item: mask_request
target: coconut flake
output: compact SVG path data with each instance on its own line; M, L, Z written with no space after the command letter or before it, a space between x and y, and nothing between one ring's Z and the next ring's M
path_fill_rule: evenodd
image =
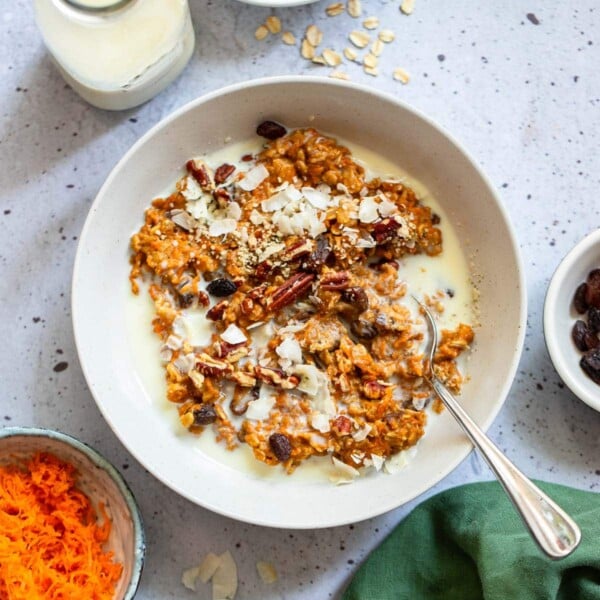
M283 359L287 359L294 363L302 363L302 350L297 340L292 337L285 337L275 350L278 355Z
M171 211L169 217L171 221L180 227L187 231L193 231L196 227L196 222L194 218L187 212L180 209L176 209Z
M261 579L264 583L269 584L276 582L278 578L277 573L274 566L270 563L264 561L260 561L256 563L257 571Z
M381 194L380 197L381 201L378 206L378 211L381 216L385 218L397 212L398 210L397 206L387 198Z
M241 218L242 212L240 205L237 202L233 201L227 205L226 216L237 221Z
M183 339L176 335L170 334L165 342L165 346L171 350L177 350L181 348L183 344Z
M376 454L371 454L371 458L373 465L376 470L376 471L380 471L384 464L385 460L384 458Z
M330 206L331 200L330 196L317 189L310 187L303 187L301 191L303 195L313 207L317 209L326 210Z
M198 568L198 578L205 584L212 578L216 571L219 567L221 563L221 558L213 553L208 553L204 558Z
M295 323L293 322L279 329L277 333L281 336L288 333L296 333L302 330L307 326L307 322L297 322Z
M318 412L314 412L311 416L311 426L318 431L322 433L326 433L330 431L330 421L329 416L323 413Z
M356 245L356 247L361 248L372 248L376 246L376 243L374 239L368 234L364 234L364 236L357 240Z
M188 330L187 329L187 324L184 318L179 314L172 322L172 333L177 336L183 339L187 337Z
M363 223L371 223L375 221L379 218L378 208L378 204L375 202L375 198L371 196L366 196L361 202L359 206L359 212L358 216L359 220Z
M364 441L367 437L372 428L370 424L365 424L362 428L352 433L352 437L354 441L359 442Z
M266 222L266 218L255 209L254 208L250 214L249 219L254 225L260 225Z
M210 225L208 232L208 236L214 237L227 234L235 231L237 227L237 223L235 219L227 218L213 221Z
M159 351L159 355L160 359L164 362L168 362L171 360L173 352L172 351L166 344L163 344L160 349Z
M172 364L183 374L187 374L195 367L196 361L196 357L192 352L187 354L178 356Z
M230 344L235 345L243 343L247 341L246 337L242 330L232 323L227 328L221 335L221 338L226 342Z
M259 256L257 261L261 262L265 260L271 256L278 253L286 247L284 243L277 243L279 244L274 243L267 246Z
M230 552L228 551L220 556L220 564L216 570L212 578L212 600L233 600L236 594L238 584L237 571L237 566Z
M336 413L336 408L335 403L330 394L328 384L328 379L326 375L313 365L304 365L298 365L294 368L293 372L301 377L301 381L297 387L298 390L312 396L312 403L315 410L333 417Z
M263 384L260 388L259 397L255 400L249 402L245 417L251 420L263 420L267 418L276 401L276 389L270 386Z
M252 191L258 187L269 175L269 172L263 164L259 164L245 173L245 177L237 184L245 191Z
M210 199L206 197L203 197L193 202L188 202L186 205L186 211L195 219L201 221L207 221L211 219L211 216L209 212L208 205Z
M394 474L405 468L410 461L416 453L416 449L414 447L408 450L405 450L387 459L384 466L384 471L389 474Z
M184 586L188 589L192 591L196 591L196 580L199 574L199 567L193 567L188 569L187 569L182 572L181 581Z
M335 468L335 472L329 476L330 481L338 485L352 483L356 477L360 475L359 471L353 467L343 462L332 456L332 461Z
M188 200L195 200L199 199L202 195L202 190L200 186L194 177L190 175L181 180L180 193Z
M365 455L365 453L361 451L353 451L350 456L353 461L357 464L360 464L363 459Z

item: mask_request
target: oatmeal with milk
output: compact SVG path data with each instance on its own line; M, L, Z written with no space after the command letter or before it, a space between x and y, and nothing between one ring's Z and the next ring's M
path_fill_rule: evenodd
M443 221L402 179L380 176L368 177L369 165L354 157L348 148L314 129L285 130L280 124L266 121L256 130L266 141L233 162L213 162L210 156L188 160L185 174L168 197L154 200L143 225L132 238L131 283L134 293L149 293L154 307L153 330L160 340L167 398L177 412L181 429L194 435L209 436L233 452L247 445L257 460L268 465L281 464L289 474L310 457L329 457L340 474L339 482L351 480L365 468L392 471L393 462L424 435L432 392L423 376L427 369L422 348L427 329L410 294L418 294L445 326L434 362L435 374L456 393L464 381L456 361L473 341L467 268L462 257L458 276L444 259L450 243L452 257L461 255L453 232L442 235ZM193 330L202 327L202 337Z

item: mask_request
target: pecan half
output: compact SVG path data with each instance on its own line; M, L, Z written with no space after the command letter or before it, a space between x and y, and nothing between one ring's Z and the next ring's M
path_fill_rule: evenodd
M348 272L331 272L323 275L320 280L319 285L321 289L329 291L339 291L347 289L349 286L349 280L350 278Z
M218 321L222 319L223 315L229 304L228 300L223 300L215 305L207 311L206 316L207 319L215 321Z
M395 236L401 225L398 221L390 217L376 223L373 226L372 234L377 244L381 244L385 243Z
M316 275L308 273L297 273L291 277L283 284L275 290L268 300L267 306L270 311L275 312L288 305L308 291Z
M229 363L222 360L216 359L205 353L201 353L197 358L196 369L206 376L220 377L232 372L233 368Z
M340 415L334 419L332 426L332 430L334 434L338 436L342 436L349 435L352 429L352 423L348 416Z
M223 340L218 340L213 345L216 357L218 358L227 360L227 362L232 363L236 362L249 354L249 349L245 342L237 344L231 344Z
M269 260L264 260L256 265L254 276L260 281L265 281L273 269L273 265Z
M234 173L236 169L232 164L224 163L216 169L214 177L215 184L222 184Z
M212 179L211 171L205 162L200 159L191 159L186 162L186 169L196 180L200 186L205 191L211 191L215 188Z
M300 382L300 378L296 375L286 375L282 370L265 367L258 365L254 366L254 373L259 380L267 384L284 389L292 389L297 387Z

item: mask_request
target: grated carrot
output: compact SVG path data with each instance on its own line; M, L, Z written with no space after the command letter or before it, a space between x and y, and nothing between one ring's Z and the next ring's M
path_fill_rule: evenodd
M115 561L113 552L103 552L102 545L109 538L111 523L102 504L99 508L104 523L99 524L93 507L88 497L75 487L75 467L48 453L37 453L24 465L11 464L0 468L0 600L109 600L113 598L116 583L120 578L123 566Z

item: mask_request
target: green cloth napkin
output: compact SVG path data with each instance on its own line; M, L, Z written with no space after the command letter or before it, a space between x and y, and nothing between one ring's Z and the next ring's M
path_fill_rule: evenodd
M496 481L466 485L451 489L429 499L415 509L366 560L342 596L342 600L580 600L600 600L600 495L553 484L538 482L539 486L575 519L582 531L582 541L576 551L567 558L557 561L550 560L538 549L502 488Z

